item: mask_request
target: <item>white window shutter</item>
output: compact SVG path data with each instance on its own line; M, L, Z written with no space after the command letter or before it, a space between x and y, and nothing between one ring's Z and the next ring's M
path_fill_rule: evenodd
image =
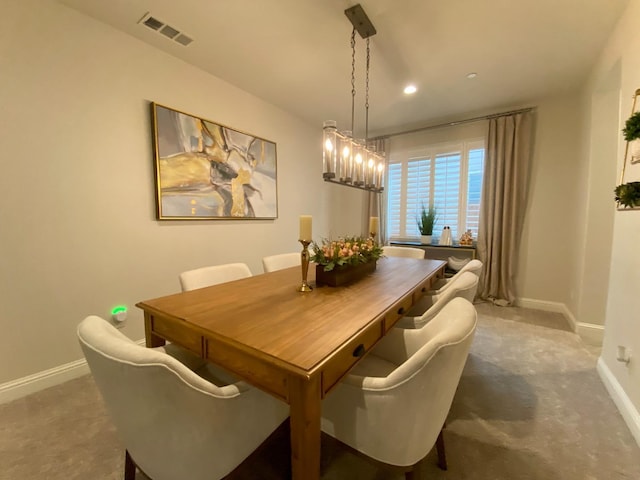
M434 200L438 218L437 225L439 232L446 226L450 227L453 240L458 238L457 226L458 222L460 183L460 167L461 157L460 152L453 153L437 156L435 165Z
M484 163L484 139L474 139L453 143L431 146L425 146L418 150L401 152L394 157L389 165L387 192L387 229L391 240L401 240L417 239L420 234L416 223L423 205L427 208L431 205L436 206L437 218L433 233L438 239L444 226L450 226L452 239L456 242L465 230L470 229L477 239Z
M400 223L402 204L402 163L389 164L388 173L387 202L387 231L390 238L397 238L401 236Z
M417 224L417 220L421 212L422 205L429 206L429 196L431 188L431 171L430 167L431 161L430 159L419 158L421 159L410 159L408 163L406 208L405 217L406 229L405 233L407 237L419 237L420 235Z
M466 229L471 230L474 239L477 239L478 234L481 196L482 192L482 184L484 168L484 148L476 148L469 151L468 156L467 202L466 211Z

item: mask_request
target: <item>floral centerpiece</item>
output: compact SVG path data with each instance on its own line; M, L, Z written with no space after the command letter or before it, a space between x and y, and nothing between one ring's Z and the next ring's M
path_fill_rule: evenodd
M314 242L312 245L313 253L310 260L323 267L324 271L332 271L336 266L349 265L356 265L376 260L382 256L383 251L382 247L371 238L353 237L347 237L336 240L323 240L321 245Z
M383 249L373 238L353 237L345 237L337 240L323 240L321 244L315 242L311 245L313 253L310 259L316 264L316 283L337 286L361 277L375 270L377 260L383 255Z

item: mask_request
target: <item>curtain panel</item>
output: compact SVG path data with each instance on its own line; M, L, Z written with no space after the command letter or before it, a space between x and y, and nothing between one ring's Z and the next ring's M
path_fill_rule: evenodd
M533 130L533 113L528 111L489 119L486 157L477 248L479 259L485 264L480 277L478 296L499 305L508 306L516 300L515 283L520 243L528 192Z

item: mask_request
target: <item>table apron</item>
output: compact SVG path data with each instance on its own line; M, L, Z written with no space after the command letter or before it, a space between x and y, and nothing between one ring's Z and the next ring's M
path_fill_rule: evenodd
M205 336L203 343L204 347L203 358L218 364L252 384L268 392L286 402L290 404L289 385L289 378L292 374L297 377L303 377L278 365L267 356L257 357L218 339Z

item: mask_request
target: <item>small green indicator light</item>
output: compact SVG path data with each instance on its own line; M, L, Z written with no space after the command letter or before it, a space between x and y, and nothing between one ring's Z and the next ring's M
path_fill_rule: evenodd
M112 315L115 315L119 313L125 312L127 311L127 307L125 306L117 306L113 308L111 312Z

